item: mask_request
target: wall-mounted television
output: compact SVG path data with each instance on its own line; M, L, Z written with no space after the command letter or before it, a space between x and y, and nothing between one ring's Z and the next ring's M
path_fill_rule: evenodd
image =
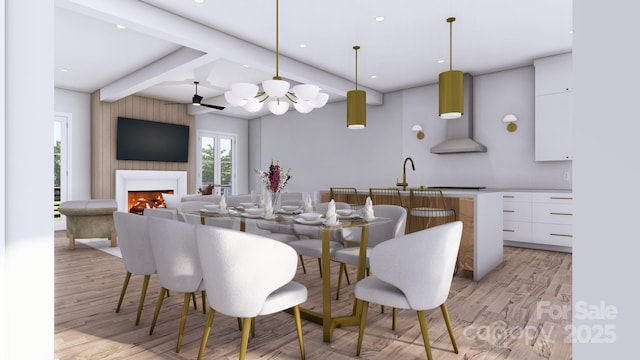
M188 162L189 140L189 125L184 125L151 121L122 117L118 117L117 121L116 148L116 160L125 160L160 161L167 162Z

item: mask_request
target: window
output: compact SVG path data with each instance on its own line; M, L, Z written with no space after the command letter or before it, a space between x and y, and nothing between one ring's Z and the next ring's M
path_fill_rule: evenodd
M216 194L234 194L236 185L235 157L236 147L236 139L235 135L217 133L205 131L198 131L197 135L196 164L196 189L213 183Z

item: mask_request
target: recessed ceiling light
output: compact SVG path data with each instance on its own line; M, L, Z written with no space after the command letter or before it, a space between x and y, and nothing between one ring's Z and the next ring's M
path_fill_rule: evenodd
M60 69L61 72L68 72L68 70L63 68L64 69Z
M306 48L307 46L307 44L302 43L298 46L301 48Z
M437 59L437 63L444 63L444 60L442 59L438 60Z
M200 3L204 3L204 0L194 0L194 2L202 4Z
M376 79L378 77L376 75L372 75L371 77L372 79Z
M573 34L573 30L571 30L573 29L569 30L569 34Z
M117 24L116 27L119 29L126 29L126 26L121 24Z
M245 68L248 68L250 66L246 64L241 65Z
M378 16L374 19L379 22L384 21L385 18L382 16Z

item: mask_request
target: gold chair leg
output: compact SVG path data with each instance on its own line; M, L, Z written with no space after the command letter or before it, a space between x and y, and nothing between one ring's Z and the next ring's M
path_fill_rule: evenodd
M237 318L238 326L238 330L242 330L242 322L241 318Z
M359 356L360 355L363 337L366 320L368 309L368 307L369 301L357 300L362 302L362 311L360 320L360 324L358 337L357 348L357 356Z
M322 266L321 258L318 258L318 260L319 272L321 279L323 275L322 272L323 271Z
M206 314L206 291L203 290L201 293L202 300L203 314Z
M244 360L246 356L248 344L249 335L251 330L251 323L252 319L250 318L244 318L243 323L242 335L241 342L241 346L240 351L239 360Z
M430 344L429 339L427 323L424 311L417 311L417 314L423 339L424 344L428 360L432 360L432 356Z
M144 276L143 285L141 291L138 307L136 321L135 325L138 325L140 320L146 294L147 291L150 278L150 275L146 275Z
M159 313L164 299L165 294L167 290L163 287L161 287L158 299L154 313L154 315L150 329L149 335L152 335L153 333L154 328L156 324Z
M185 293L184 298L179 331L177 344L176 347L176 353L180 353L181 345L182 341L188 313L190 298L195 298L195 293Z
M336 293L336 300L339 300L340 291L341 287L342 279L342 275L343 271L346 271L345 267L347 266L343 263L340 263L338 278Z
M303 272L305 275L306 273L306 269L302 255L299 255L299 260L302 266Z
M201 360L203 354L205 349L206 345L210 332L215 313L215 310L212 308L209 309L209 314L207 318L203 333L203 336L201 340L201 343L197 359Z
M445 303L442 303L440 307L447 327L454 350L457 355L458 351L458 348L456 343L454 334L450 318L447 307Z
M251 325L251 337L254 338L255 336L255 318L252 318Z
M392 330L396 331L397 314L397 308L393 307L392 310Z
M348 272L345 264L344 272L346 280L348 285L350 285L350 280L348 274Z
M130 278L132 274L129 272L127 272L125 278L121 292L121 293L118 304L116 309L116 313L118 313L120 311L121 305L127 289Z
M192 297L194 309L197 309L197 304L196 300L195 293L190 293L191 295L191 299Z
M298 339L300 349L301 357L302 360L305 360L305 353L303 337L300 312L298 304L292 308L293 309L295 320Z

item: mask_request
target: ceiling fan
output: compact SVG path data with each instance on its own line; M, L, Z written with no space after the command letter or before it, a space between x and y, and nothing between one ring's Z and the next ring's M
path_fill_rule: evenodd
M198 81L194 81L195 87L196 87L195 92L195 94L193 95L191 104L195 106L202 106L211 108L219 110L223 110L226 108L222 106L221 106L206 104L201 102L203 98L202 96L198 95L198 86L199 82ZM169 105L174 104L176 103L167 103Z

